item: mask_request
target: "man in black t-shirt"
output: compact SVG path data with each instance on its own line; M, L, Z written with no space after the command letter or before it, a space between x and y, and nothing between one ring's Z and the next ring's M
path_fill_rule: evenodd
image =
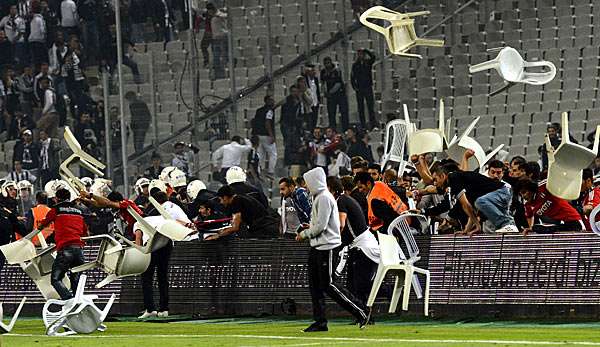
M379 247L376 239L369 229L366 220L365 216L358 202L354 199L344 193L344 189L340 179L335 177L327 177L327 184L328 189L336 199L337 203L340 220L341 237L343 246L348 246L348 259L347 282L349 291L353 294L366 305L367 300L370 293L375 272L377 269L379 258Z
M217 193L221 203L232 213L232 226L221 231L217 234L206 239L209 240L215 240L228 235L240 232L242 224L248 225L248 232L241 233L240 237L245 238L274 238L278 236L279 221L278 217L254 198L246 195L235 194L233 189L227 185L220 188Z
M509 212L509 208L512 197L512 189L508 185L475 172L463 171L454 171L447 165L441 165L431 174L437 189L447 190L450 196L452 206L457 200L468 217L468 221L464 227L463 232L470 234L481 232L481 226L474 211L473 206L493 224L497 232L508 233L518 232L513 219Z

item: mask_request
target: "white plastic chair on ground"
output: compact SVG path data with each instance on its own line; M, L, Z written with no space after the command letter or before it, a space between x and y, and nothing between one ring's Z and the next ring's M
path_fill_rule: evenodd
M13 315L11 320L8 324L4 324L3 321L3 310L2 303L0 303L0 334L2 334L9 333L13 328L24 305L27 298L23 297L17 309Z
M384 147L384 153L381 159L381 166L382 170L385 170L386 164L390 161L399 163L398 175L403 173L406 166L406 162L404 159L405 149L409 131L412 129L413 125L402 119L396 119L386 123L386 129Z
M582 180L582 170L588 167L594 160L598 152L598 147L600 136L600 126L597 127L593 150L570 141L568 119L568 113L562 112L562 141L556 150L551 145L547 134L545 140L548 153L548 167L547 188L550 193L558 197L568 200L574 200L579 197Z
M101 288L115 280L130 276L138 275L146 271L151 261L151 254L144 253L137 248L128 245L124 246L118 241L110 235L99 235L97 236L85 237L84 240L102 240L98 252L97 258L93 261L74 268L70 271L75 272L80 272L96 268L100 268L103 272L107 273L107 277L96 285L96 288Z
M83 274L80 278L75 296L69 300L48 300L45 304L42 311L44 323L46 327L46 334L49 336L63 336L75 334L89 334L95 331L106 331L106 326L102 324L106 318L115 300L115 294L112 294L104 309L100 310L93 301L99 298L97 295L85 295L84 292L87 277ZM60 311L49 311L52 305L60 306ZM59 332L60 328L68 328L70 331Z
M489 61L474 65L469 68L469 73L474 73L491 69L495 69L498 73L505 81L506 85L499 90L490 93L495 94L509 87L515 83L524 83L534 85L542 85L550 82L556 76L556 67L552 62L544 61L536 61L532 62L524 61L518 51L511 47L500 48L498 56L494 59ZM546 72L526 72L525 69L532 67L546 67L550 70ZM495 51L496 49L488 51Z
M408 223L409 218L418 218L421 223L421 233L427 229L426 219L422 215L408 214L403 214L394 220L390 225L388 229L388 234L378 233L381 255L381 259L367 303L367 307L372 307L382 283L387 273L391 271L396 273L396 277L394 289L389 309L389 313L395 313L401 293L403 298L402 305L402 309L406 311L408 307L411 289L414 288L418 298L423 296L420 285L417 278L414 274L416 272L426 275L426 283L424 297L424 310L425 316L428 316L429 306L429 300L430 274L428 270L419 268L413 265L420 259L418 247L413 236L413 232ZM409 253L408 259L393 234L395 230L399 231ZM404 272L404 280L400 281L400 274L397 272Z
M430 11L425 11L410 13L401 13L394 11L382 6L375 6L365 11L360 17L360 22L367 27L380 33L385 37L390 51L393 54L408 57L423 58L418 54L405 53L412 48L418 46L425 46L442 47L444 44L444 40L419 38L415 31L413 17L421 16L430 14ZM389 21L389 26L384 27L369 20Z
M444 106L443 98L439 100L439 114L438 129L425 129L417 130L414 124L408 133L408 146L409 156L427 153L437 153L442 152L448 148L448 143L445 131ZM407 106L403 104L405 121L407 124L411 124Z
M475 155L468 160L468 170L472 171L478 168L480 172L485 172L485 164L497 154L504 146L504 144L499 145L487 155L477 140L469 136L471 132L475 127L481 117L476 117L462 134L460 137L455 137L450 143L446 153L448 157L460 163L463 157L465 150L472 149Z

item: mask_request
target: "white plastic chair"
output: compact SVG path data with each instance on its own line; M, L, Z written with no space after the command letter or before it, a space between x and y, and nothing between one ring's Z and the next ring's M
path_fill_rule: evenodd
M391 161L399 163L399 167L398 174L402 174L406 165L406 161L404 159L405 146L409 131L412 129L413 125L402 119L396 119L386 123L386 130L384 146L384 153L381 159L381 168L384 170L388 161Z
M403 298L403 310L408 310L408 300L410 295L411 283L414 276L414 272L423 273L427 277L425 293L425 316L428 316L429 294L429 288L430 278L429 271L414 267L413 262L417 260L405 259L401 259L399 251L400 248L394 236L381 233L378 233L381 255L381 259L367 303L367 307L372 307L378 292L388 272L394 272L396 276L394 289L388 313L395 313L401 293L402 292ZM400 278L400 274L397 272L404 272L404 279L403 284Z
M409 156L427 153L437 153L442 152L448 148L448 143L445 131L444 106L443 98L439 100L439 114L438 129L426 129L416 130L414 124L408 133L408 146ZM403 104L404 112L405 122L410 125L410 119L407 106Z
M151 254L144 253L135 247L128 246L124 246L111 236L107 235L99 235L82 238L86 241L93 240L102 240L95 260L74 268L70 271L75 272L80 272L96 268L100 268L103 272L107 273L107 277L96 285L96 288L101 288L115 280L122 278L141 274L147 270L151 260Z
M44 323L46 327L46 334L49 336L65 336L79 333L88 334L97 331L105 331L106 327L102 324L109 312L116 297L114 293L111 296L104 309L100 310L93 301L97 299L97 295L85 295L84 292L87 277L83 274L80 278L74 298L67 300L48 300L45 304L42 311ZM52 305L60 306L60 311L49 311ZM61 333L57 332L62 328L67 328L70 330Z
M506 86L500 90L491 93L496 95L498 92L515 83L524 83L534 85L542 85L550 82L556 76L556 67L552 62L544 61L536 61L532 62L524 61L518 51L511 47L507 47L500 49L498 56L494 59L489 61L474 65L469 68L469 73L474 73L486 70L495 69L501 77L505 80ZM546 67L550 70L546 72L525 72L525 69L531 67Z
M59 167L59 172L61 177L76 191L85 190L85 186L75 174L70 170L69 166L76 163L90 171L98 177L103 177L104 175L102 171L105 167L104 164L83 150L68 126L66 126L64 132L64 137L65 141L73 153L73 154L63 161Z
M558 197L568 200L574 200L579 197L582 180L582 170L588 167L590 163L594 160L598 152L598 147L600 136L600 125L596 130L596 135L593 147L591 150L581 145L570 142L568 119L568 113L562 112L562 141L556 150L551 145L547 134L545 139L548 155L548 167L547 188L550 193Z
M3 312L2 303L0 303L0 334L2 334L9 333L13 328L24 305L27 298L23 297L17 309L13 315L11 320L8 324L4 324L3 321Z
M504 143L500 145L487 155L477 140L469 136L471 132L475 127L481 117L476 117L461 135L460 137L455 137L450 143L446 153L448 157L460 163L463 157L465 150L472 149L475 155L468 160L468 170L472 171L478 168L480 172L485 171L485 164L499 152L504 147Z
M416 46L425 46L442 47L444 44L444 40L419 38L415 31L413 17L421 16L430 14L430 11L425 11L410 13L400 13L381 6L375 6L365 11L360 17L360 22L367 27L380 33L385 37L390 51L393 54L402 56L422 58L422 56L417 54L410 54L405 52ZM370 19L387 21L391 24L386 27L371 22Z

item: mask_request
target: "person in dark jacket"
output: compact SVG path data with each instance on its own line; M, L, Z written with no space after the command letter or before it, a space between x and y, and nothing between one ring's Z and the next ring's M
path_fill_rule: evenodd
M27 129L22 132L21 137L22 140L17 142L14 147L13 156L13 161L19 161L23 164L23 169L28 170L33 170L35 174L39 165L39 159L40 149L38 144L33 141L33 135L31 130Z
M372 151L368 143L368 135L364 132L353 129L347 129L346 134L347 138L350 144L349 145L347 153L350 158L361 157L370 163L374 162Z
M280 123L281 131L283 137L284 147L284 165L297 165L302 163L300 151L302 144L302 120L300 94L301 93L296 86L291 86L289 90L289 94L286 98L285 103L282 105Z
M17 211L17 200L12 196L8 195L6 197L1 195L0 204L0 246L8 244L15 240L15 233L16 233L22 236L26 235L25 225L19 221ZM0 272L5 264L5 255L0 251Z
M277 159L277 153L274 124L275 126L274 111L274 107L275 103L273 97L269 95L264 97L264 106L258 109L252 122L252 134L258 137L259 144L257 152L262 162L267 162L268 157L268 162L267 173L273 177Z
M361 127L371 129L376 127L376 122L374 110L374 98L373 91L372 68L376 59L375 55L367 49L360 49L357 53L357 58L352 67L351 78L351 84L356 93L357 103ZM366 124L364 111L365 101L367 105L367 110L369 114L369 124Z
M142 151L144 147L144 143L147 131L148 131L152 117L149 108L145 101L141 100L135 92L131 91L126 93L125 98L128 100L131 117L131 126L133 133L134 149L137 154Z
M324 84L325 88L324 94L327 99L327 106L329 123L329 127L336 129L337 127L336 115L338 107L341 115L342 130L348 129L349 125L348 106L348 102L345 85L342 79L342 74L339 68L334 65L330 57L325 57L323 61L324 67L321 71L321 79Z

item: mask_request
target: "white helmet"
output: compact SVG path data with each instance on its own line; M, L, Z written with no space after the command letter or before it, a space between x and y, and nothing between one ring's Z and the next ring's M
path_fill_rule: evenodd
M143 190L143 186L147 186L150 184L150 180L144 177L142 177L137 180L135 184L135 189L138 194L142 194Z
M171 166L167 166L169 167L165 167L161 172L158 178L164 182L168 182L168 179L169 173L178 168Z
M28 190L30 195L33 195L34 191L33 190L33 185L27 180L22 180L17 183L17 187L20 193L23 190Z
M69 184L63 180L56 179L56 180L49 181L45 186L44 189L48 197L49 198L53 198L56 196L56 192L60 189L66 189L70 192L71 196L71 201L76 199L79 195L76 191L73 190Z
M245 182L247 178L245 171L241 168L237 166L233 166L228 169L226 173L226 178L227 184L231 184L241 182Z
M148 189L150 193L151 192L153 188L157 188L161 191L166 193L167 191L167 187L166 183L159 179L158 180L154 179L150 181Z
M14 188L16 191L18 188L16 182L11 180L8 180L3 183L1 187L1 193L3 197L7 197L9 196L8 191L9 188Z
M93 185L94 181L92 178L88 177L82 177L80 180L84 185L86 187L86 191L88 191L89 192L92 185Z
M106 179L100 178L96 178L98 179L95 179L91 187L90 188L90 192L95 195L106 197L109 195L112 190L112 181Z
M186 186L187 182L186 175L182 170L175 168L175 169L170 171L167 178L166 183L170 185L171 187L176 188Z
M191 182L187 185L186 193L191 202L192 201L195 200L201 190L205 190L206 186L202 181L198 180L195 180Z

